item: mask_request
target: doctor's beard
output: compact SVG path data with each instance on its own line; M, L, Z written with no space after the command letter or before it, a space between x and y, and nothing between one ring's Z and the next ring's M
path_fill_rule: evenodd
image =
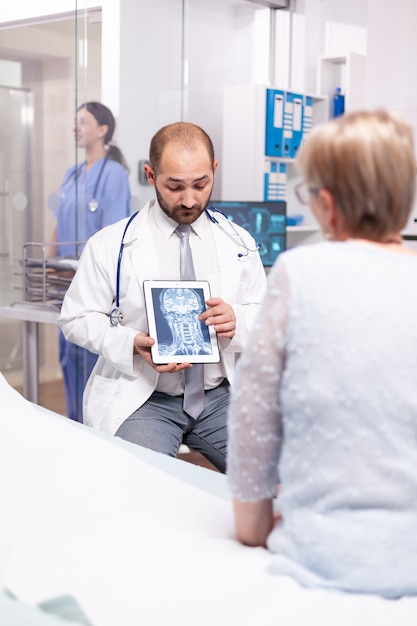
M213 186L212 187L206 201L203 203L197 203L190 207L186 207L181 204L171 206L164 200L155 183L155 192L159 205L164 213L179 224L190 224L197 220L209 205Z

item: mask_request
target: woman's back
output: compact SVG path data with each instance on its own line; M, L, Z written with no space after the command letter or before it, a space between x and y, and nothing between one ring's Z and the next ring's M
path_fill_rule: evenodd
M401 234L411 217L416 191L414 132L410 122L384 109L350 112L312 130L297 153L297 165L301 178L294 189L298 202L308 204L327 242L298 248L283 254L270 274L268 290L252 333L250 345L240 357L229 413L228 473L232 490L236 535L241 542L252 546L267 544L273 554L273 571L289 574L305 585L327 587L386 596L417 595L417 322L417 255L403 245ZM275 516L273 499L281 479L277 506L283 517Z
M284 438L279 470L282 486L278 502L283 519L269 537L268 547L281 555L274 557L274 568L281 573L291 573L301 582L394 596L417 592L417 548L415 529L417 525L417 292L417 255L394 253L389 248L359 241L342 242L295 249L282 258L288 280L289 300L285 350L285 368L280 393ZM283 305L276 298L275 307Z

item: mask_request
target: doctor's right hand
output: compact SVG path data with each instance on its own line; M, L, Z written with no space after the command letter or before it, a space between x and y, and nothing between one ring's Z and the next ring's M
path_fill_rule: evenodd
M141 332L134 337L134 353L139 355L155 370L160 373L171 373L180 371L192 367L191 363L182 363L178 364L174 363L170 363L165 365L157 365L152 361L151 352L151 347L156 341L145 333Z

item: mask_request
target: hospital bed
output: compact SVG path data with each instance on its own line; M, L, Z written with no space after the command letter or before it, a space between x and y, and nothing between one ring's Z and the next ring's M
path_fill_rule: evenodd
M180 626L276 626L358 626L376 624L380 626L417 626L417 597L391 601L372 596L303 589L290 578L268 574L269 555L264 549L244 547L234 540L230 498L225 477L219 473L153 452L95 431L30 403L12 389L0 374L1 427L0 448L0 626Z

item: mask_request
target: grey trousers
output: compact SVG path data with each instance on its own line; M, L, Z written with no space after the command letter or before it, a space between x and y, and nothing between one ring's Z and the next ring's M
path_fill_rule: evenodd
M229 402L229 384L225 380L219 387L205 392L205 408L196 421L183 411L183 397L172 396L155 391L146 402L127 418L114 435L123 439L153 450L175 457L181 444L184 444L204 455L218 470L224 473L226 469L227 435L227 414Z

